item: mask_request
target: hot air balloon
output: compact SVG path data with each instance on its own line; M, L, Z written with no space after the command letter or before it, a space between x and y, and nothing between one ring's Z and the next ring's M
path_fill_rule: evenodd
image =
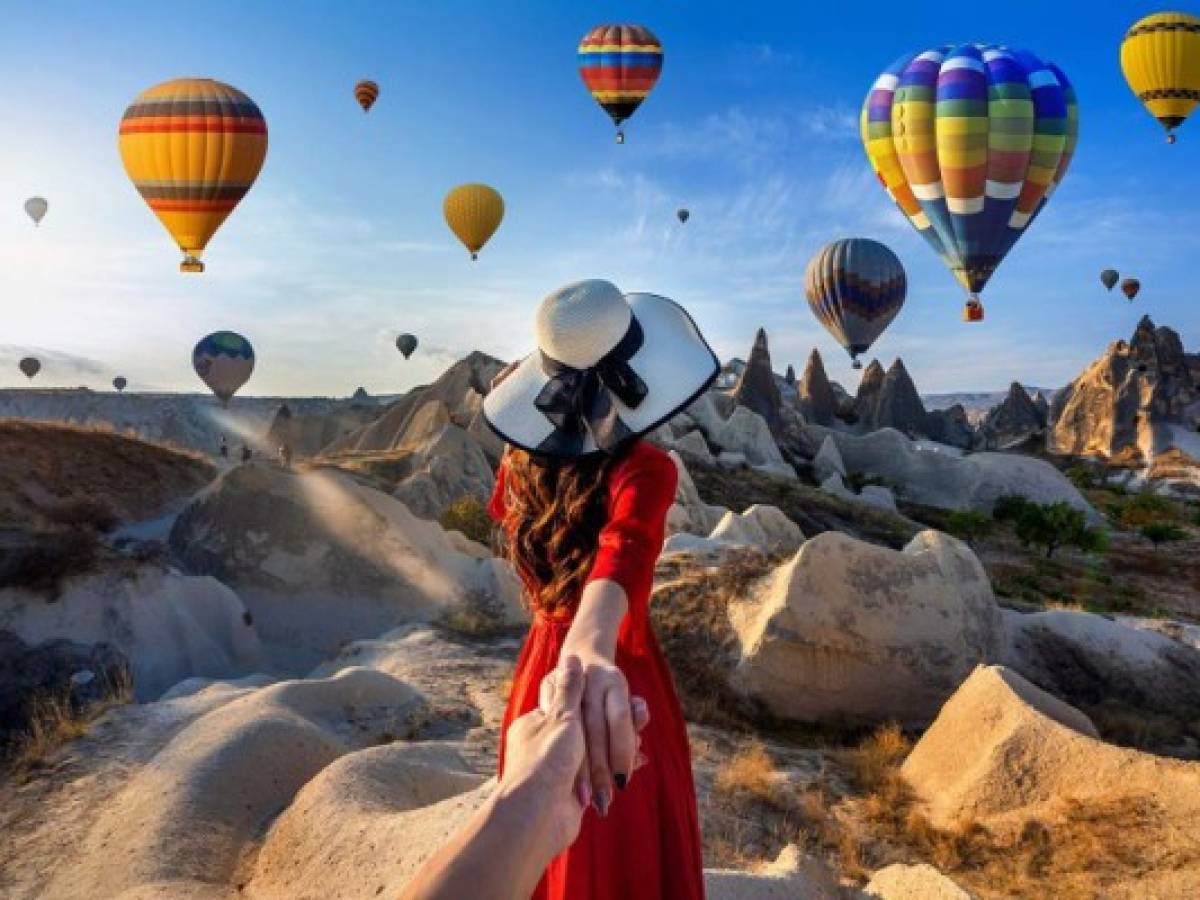
M229 85L209 79L186 78L165 82L140 93L126 111L119 126L119 148L128 176L185 255L179 269L184 272L202 272L204 267L199 258L210 239L253 184L263 164L267 148L267 124L257 105L247 96Z
M1126 278L1121 283L1121 290L1130 302L1136 297L1140 290L1140 281L1135 278Z
M128 382L124 376L117 376L113 379L112 384L116 391L121 392L126 388Z
M197 374L225 406L234 394L249 378L254 368L255 354L249 342L239 334L227 331L220 331L208 335L197 343L193 351L193 365Z
M34 357L25 357L20 360L18 364L19 370L31 380L38 374L42 366L40 360Z
M34 196L26 200L24 204L24 209L27 214L33 221L35 226L39 225L48 210L48 203L43 197Z
M867 238L852 238L834 241L822 248L810 259L805 274L805 294L815 317L849 353L855 370L863 367L856 357L866 352L899 312L905 300L907 283L905 270L896 255L882 243Z
M406 359L410 358L412 354L418 346L418 340L414 335L405 333L398 336L396 340L397 349L401 352Z
M500 193L487 185L472 183L455 187L446 195L443 205L444 216L449 227L470 252L472 260L476 260L479 251L496 231L504 215L504 203Z
M1116 269L1104 269L1100 274L1100 279L1103 285L1110 291L1117 283L1120 276Z
M365 113L373 106L379 95L379 88L377 83L371 80L362 80L357 83L354 88L354 94L356 99Z
M1122 43L1120 53L1121 67L1131 90L1166 130L1168 143L1175 143L1174 130L1182 124L1200 101L1200 18L1180 12L1166 12L1146 16L1131 26Z
M608 24L597 26L582 38L578 50L579 71L586 87L617 127L616 143L624 143L624 133L620 126L631 116L654 87L662 69L663 51L660 42L647 28L637 25Z
M677 217L681 224L687 222L690 217L690 212L687 208L682 208L677 211Z
M873 169L895 202L943 260L969 294L964 316L969 322L983 319L983 308L978 296L1001 261L1040 211L1066 173L1077 139L1077 106L1074 90L1061 70L1026 51L999 46L966 44L902 56L877 79L864 104L861 119L862 139Z

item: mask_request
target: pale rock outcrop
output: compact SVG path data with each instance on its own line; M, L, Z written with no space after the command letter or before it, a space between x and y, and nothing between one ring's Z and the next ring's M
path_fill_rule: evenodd
M464 606L501 624L523 621L518 581L506 562L480 558L460 552L438 523L416 517L403 503L334 468L291 472L265 462L234 468L196 497L175 522L169 542L175 556L191 573L212 575L236 589L253 616L261 638L278 648L320 656L334 650L344 641L375 634L407 622L436 620Z
M668 511L666 529L668 535L684 532L699 536L707 536L727 512L725 508L705 503L700 497L697 489L679 453L673 450L669 454L677 469L677 482L674 503Z
M1039 503L1065 502L1084 512L1094 524L1103 520L1075 487L1062 473L1045 461L1023 455L983 452L961 457L951 453L940 453L929 447L915 442L893 429L883 429L869 434L852 435L808 425L814 441L823 441L828 434L835 442L848 473L880 476L901 487L905 499L915 503L946 509L972 508L989 511L1000 496L1017 493Z
M1046 415L1035 403L1021 384L1013 381L1003 401L987 413L976 434L975 443L978 447L989 450L1003 449L1015 446L1041 435L1046 426Z
M883 428L893 428L911 436L928 434L928 417L916 388L901 359L896 359L886 373L880 379L878 363L873 360L872 369L868 369L870 382L865 374L856 404L857 426L860 431L872 431Z
M1049 450L1062 454L1140 457L1147 462L1175 445L1172 425L1183 426L1183 431L1194 431L1200 419L1198 386L1177 333L1168 327L1156 327L1147 315L1140 321L1130 341L1116 341L1078 377L1056 395L1050 412Z
M752 872L714 869L705 870L705 883L708 900L839 900L847 895L834 876L817 860L804 856L796 845L788 845L782 849L776 860Z
M369 423L381 413L382 407L367 399L335 404L327 408L291 407L294 401L281 404L264 438L265 452L275 454L281 446L286 445L296 457L309 457L317 455L324 447ZM230 448L232 456L237 457L240 449L236 444Z
M932 865L925 863L910 865L895 863L875 872L864 890L866 896L883 900L973 900L973 896L961 888Z
M472 497L482 504L486 504L494 488L495 480L492 467L478 443L466 430L447 421L420 442L406 445L411 454L406 460L410 473L397 486L393 493L416 515L431 519L439 518L450 504L464 497Z
M692 552L720 552L733 548L751 548L770 555L780 554L789 555L796 552L805 539L799 527L776 507L763 504L754 504L741 513L726 511L707 537L685 532L673 533L664 544L663 553Z
M731 394L738 404L748 408L763 418L773 432L777 432L781 426L780 411L782 404L781 395L772 366L765 329L759 328L748 359Z
M762 582L749 597L731 606L730 616L740 642L741 656L732 678L736 688L761 701L777 716L802 721L836 720L864 723L894 720L911 725L926 724L977 663L996 660L1003 651L1003 630L988 578L977 558L964 543L936 531L920 532L901 552L859 541L837 532L825 532L807 541L791 561Z
M708 434L709 439L724 452L741 454L749 465L758 468L764 468L768 473L786 478L789 471L794 479L796 474L786 463L768 425L762 417L743 406L738 406L729 418L724 421L716 434Z
M826 436L822 442L818 451L812 461L812 471L814 476L819 482L823 482L831 476L836 475L844 478L847 474L846 470L836 443L831 436Z
M883 509L896 512L897 506L894 494L888 487L881 485L864 485L859 493L855 493L850 487L846 485L842 475L833 470L820 484L821 490L832 495L849 501L865 503Z
M1088 717L1003 666L979 666L947 702L900 769L934 825L949 827L963 821L976 821L999 834L1012 834L1030 820L1038 820L1051 829L1072 803L1086 808L1128 803L1152 806L1155 815L1123 827L1149 830L1138 836L1138 845L1149 846L1148 837L1159 832L1165 847L1175 846L1191 832L1200 814L1200 763L1179 761L1102 743ZM1199 870L1192 864L1193 879Z
M675 439L673 446L680 455L686 459L708 465L712 465L716 462L701 431L694 429Z
M177 682L190 676L229 677L253 671L264 665L263 651L249 613L236 593L214 578L187 576L148 565L133 571L107 571L69 579L55 602L47 602L43 596L13 589L0 592L0 630L11 631L29 645L62 639L84 645L110 645L127 658L137 698L152 699Z
M702 394L685 410L685 414L690 418L695 427L700 428L708 440L712 443L718 443L717 438L724 426L727 413L718 407L718 398L726 396L713 391L709 391Z

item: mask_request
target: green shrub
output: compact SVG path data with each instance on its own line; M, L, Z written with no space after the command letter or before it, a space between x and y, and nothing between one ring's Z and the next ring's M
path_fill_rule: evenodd
M1026 502L1016 519L1015 533L1025 546L1033 545L1044 548L1046 559L1052 558L1055 551L1062 546L1073 546L1085 552L1102 552L1108 548L1107 536L1098 529L1089 527L1083 512L1062 501L1045 505Z
M1187 533L1181 528L1173 523L1160 521L1146 524L1139 529L1139 533L1153 544L1156 548L1165 543L1182 540L1187 537Z
M966 509L952 511L946 518L946 529L953 535L965 541L969 545L973 546L976 541L986 536L991 530L994 524L993 519L978 510Z
M994 520L1016 522L1025 510L1034 504L1022 495L1014 494L1006 494L997 498L994 504L992 514Z
M1114 523L1125 529L1135 529L1172 517L1175 511L1174 505L1168 498L1147 491L1143 491L1132 495L1126 499L1109 506L1109 514Z
M1092 489L1099 486L1099 480L1095 472L1088 466L1081 464L1077 464L1068 468L1065 473L1069 480L1080 490Z
M440 523L446 530L457 530L470 539L486 545L490 542L492 530L492 522L483 504L475 496L465 495L449 505L440 517Z

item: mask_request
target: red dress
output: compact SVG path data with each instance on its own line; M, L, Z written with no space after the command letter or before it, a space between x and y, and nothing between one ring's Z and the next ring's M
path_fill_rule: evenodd
M631 694L645 698L652 717L642 736L642 749L649 762L633 775L626 791L616 791L607 818L601 818L591 806L585 814L578 840L552 862L533 896L537 900L693 900L704 897L700 835L686 728L667 663L649 624L648 605L656 559L662 547L666 514L673 501L677 472L669 456L646 442L639 442L610 471L608 487L609 517L599 539L599 550L588 580L609 579L623 586L630 607L619 633L615 662L627 678ZM556 620L537 612L517 664L501 738L500 769L504 764L504 736L511 721L537 706L540 681L555 668L573 615ZM498 521L503 516L506 469L502 465L488 512Z

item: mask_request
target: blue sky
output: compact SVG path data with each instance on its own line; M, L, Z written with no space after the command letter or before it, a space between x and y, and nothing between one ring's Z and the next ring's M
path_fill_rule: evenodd
M758 325L767 327L777 369L819 347L833 376L856 385L844 355L810 315L801 286L806 259L825 241L854 234L884 240L901 256L911 279L907 306L874 350L886 364L900 354L922 390L992 389L1017 378L1038 385L1060 386L1146 312L1181 331L1186 347L1198 348L1195 260L1200 253L1200 121L1185 125L1174 148L1126 88L1116 57L1124 29L1156 6L1140 3L959 3L493 2L424 3L43 3L10 5L3 16L4 139L0 155L0 387L24 384L14 358L32 349L49 362L37 384L103 386L120 371L135 389L196 390L189 353L198 336L220 328L239 330L255 344L260 364L245 393L343 395L360 385L383 394L423 383L471 348L508 358L530 350L532 312L543 295L570 280L593 276L673 297L689 308L722 357L746 354ZM1002 265L985 292L989 320L979 327L960 323L961 291L875 181L858 140L857 111L876 74L902 53L967 39L1026 46L1061 65L1080 94L1081 134L1075 163L1050 205ZM181 276L175 247L126 180L116 149L116 123L132 97L151 84L183 75L214 76L255 98L270 123L270 149L260 180L209 245L205 275ZM586 30L603 21L638 21L655 31L666 49L663 76L616 146L609 121L584 90L575 69L575 46ZM441 197L454 184L478 180L496 185L507 201L507 219L473 265L441 220ZM1097 272L1108 264L1141 278L1144 292L1133 305L1099 287ZM360 113L350 89L362 76L378 80L382 96L368 117ZM41 229L32 229L20 206L31 193L47 196L52 207ZM406 364L391 346L399 330L420 334L423 348ZM693 212L683 228L673 218L679 205Z

